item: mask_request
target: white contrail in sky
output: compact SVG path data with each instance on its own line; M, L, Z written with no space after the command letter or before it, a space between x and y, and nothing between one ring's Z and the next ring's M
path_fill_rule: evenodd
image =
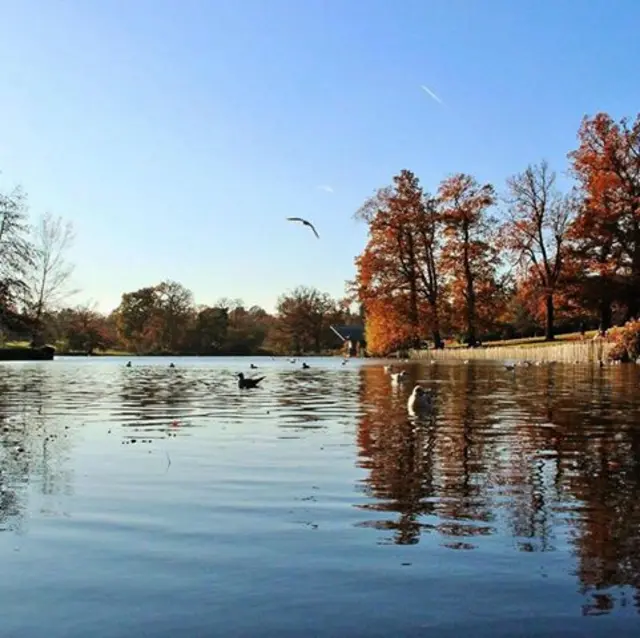
M421 88L433 99L439 103L444 105L444 102L432 91L426 86L421 84Z
M317 187L317 188L326 192L329 193L333 194L334 193L334 189L331 186L327 185L321 185Z

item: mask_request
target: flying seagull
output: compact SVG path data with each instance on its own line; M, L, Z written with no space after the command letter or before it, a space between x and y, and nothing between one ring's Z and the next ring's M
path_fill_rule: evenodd
M290 218L285 218L289 221L293 221L300 222L306 226L309 226L319 240L319 236L313 224L307 220L304 219L299 217L288 217Z

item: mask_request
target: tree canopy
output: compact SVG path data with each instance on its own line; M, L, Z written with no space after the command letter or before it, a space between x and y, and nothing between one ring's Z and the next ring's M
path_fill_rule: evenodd
M545 160L509 177L502 189L478 182L475 177L463 173L451 174L434 187L435 197L423 190L416 175L405 168L393 178L392 183L377 190L355 214L368 225L367 244L356 258L356 278L348 284L352 295L363 306L370 353L382 354L427 340L439 348L446 337L475 345L480 338L526 336L539 332L551 341L558 330L570 330L588 324L603 329L637 316L640 311L640 115L632 122L625 118L616 121L606 113L585 117L578 131L577 148L568 154L575 184L564 193L557 186L556 175Z

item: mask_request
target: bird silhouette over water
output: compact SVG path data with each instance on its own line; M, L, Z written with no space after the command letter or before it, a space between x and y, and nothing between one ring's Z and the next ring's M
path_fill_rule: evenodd
M305 362L303 362L302 365L302 369L308 369L311 367Z
M132 365L131 361L128 361L126 365L126 367L132 367Z
M264 376L256 378L245 378L243 372L237 373L238 381L238 387L241 389L249 389L256 388L261 381L265 378Z
M259 367L257 366L256 365L252 363L251 365L250 363L250 369L256 369Z
M319 235L315 228L313 224L307 220L304 219L299 217L287 217L289 218L285 218L289 221L294 221L299 222L311 228L311 229L317 238L319 239Z

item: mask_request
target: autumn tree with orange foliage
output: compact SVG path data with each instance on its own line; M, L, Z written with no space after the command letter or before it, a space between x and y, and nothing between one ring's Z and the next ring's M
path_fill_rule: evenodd
M464 174L455 174L441 183L438 196L445 236L442 265L451 282L451 297L454 319L462 314L464 320L458 324L466 330L466 341L471 346L476 345L480 324L496 313L495 303L497 299L496 270L499 260L494 238L495 220L487 214L487 209L495 203L494 188L489 184L481 185L471 176Z
M567 251L567 234L573 208L570 198L561 195L555 187L556 175L549 168L548 163L544 161L538 165L531 165L523 172L510 177L507 181L508 218L501 230L502 246L513 255L520 270L520 283L536 306L541 302L544 308L546 340L554 340L555 301L563 273Z
M356 259L357 273L354 287L358 300L365 306L367 317L367 344L370 352L383 352L409 344L417 346L428 328L437 347L441 347L440 326L440 312L441 294L437 268L437 227L439 215L433 200L424 194L415 175L404 169L399 175L395 176L393 185L379 190L356 212L356 217L367 222L369 229L369 240L362 254Z
M640 300L640 113L632 124L625 117L616 123L607 113L599 113L584 119L578 133L579 145L569 156L574 174L578 180L582 197L580 210L571 228L570 236L575 245L576 255L581 261L585 270L583 284L591 289L591 296L598 298L602 330L610 326L616 287L622 290L622 301L626 308L626 318L638 316Z
M365 325L365 336L368 353L375 355L382 355L402 348L410 341L413 336L410 326L406 321L408 301L408 296L383 297L377 298L373 297L367 301L367 317Z

